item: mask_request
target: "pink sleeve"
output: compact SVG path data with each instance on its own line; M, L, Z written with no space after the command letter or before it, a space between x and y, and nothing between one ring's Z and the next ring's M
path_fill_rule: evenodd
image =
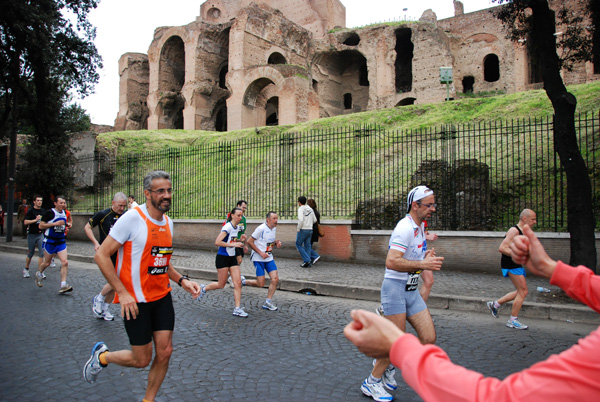
M390 352L390 358L393 364L400 369L406 382L426 401L530 401L559 402L575 400L579 402L596 401L600 400L600 382L597 377L600 372L600 327L584 338L579 340L578 344L559 354L550 356L547 360L538 363L525 370L511 375L501 381L495 378L486 378L481 374L452 363L442 349L434 345L422 345L414 335L407 334L399 338L394 344ZM600 278L584 267L574 268L559 262L550 282L560 286L571 296L587 304L598 312L600 308Z
M597 312L600 312L600 277L596 275L588 268L581 266L575 268L560 261L558 261L556 268L550 280L551 284L561 287L569 296L589 306Z

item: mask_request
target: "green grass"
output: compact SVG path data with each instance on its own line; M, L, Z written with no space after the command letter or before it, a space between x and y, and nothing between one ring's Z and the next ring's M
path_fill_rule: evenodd
M414 130L435 127L445 124L454 124L477 123L487 121L504 121L509 117L513 119L544 118L553 116L552 106L543 89L489 97L487 94L442 103L415 105L384 109L320 119L294 125L262 127L252 128L226 132L215 132L195 130L158 130L124 131L101 134L97 138L97 146L99 150L105 150L114 155L161 150L174 147L183 147L208 144L220 141L231 141L268 136L270 134L305 132L312 130L334 130L341 127L369 125L378 126L387 130ZM570 86L569 91L575 95L578 101L577 112L597 111L600 107L600 81L594 83Z

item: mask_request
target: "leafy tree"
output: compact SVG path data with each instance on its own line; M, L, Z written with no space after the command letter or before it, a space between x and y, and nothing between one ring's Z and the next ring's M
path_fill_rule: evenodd
M507 37L514 41L527 41L528 49L537 60L543 60L541 67L544 89L554 108L554 144L567 177L567 216L571 250L570 265L584 265L595 271L596 263L596 254L594 233L595 223L592 205L592 193L588 171L578 147L574 119L577 101L575 97L567 91L560 74L562 68L571 69L575 62L592 61L592 25L584 26L582 15L592 16L592 8L598 0L582 0L569 3L582 8L577 11L569 8L563 3L556 12L549 8L548 0L492 0L503 5L497 12L497 17L503 22L508 33ZM564 29L562 33L556 33L555 26L557 17Z
M67 192L73 180L69 167L71 162L67 133L75 128L71 123L76 120L82 122L81 109L75 106L67 106L70 90L85 96L89 94L99 79L97 69L102 67L101 58L94 44L95 29L87 19L88 13L98 5L99 0L27 0L9 1L3 0L0 15L0 109L0 135L11 138L11 154L9 170L9 177L15 177L14 153L17 132L31 134L32 140L23 157L25 164L17 180L20 188L25 189L27 195L40 192L49 201L49 195Z

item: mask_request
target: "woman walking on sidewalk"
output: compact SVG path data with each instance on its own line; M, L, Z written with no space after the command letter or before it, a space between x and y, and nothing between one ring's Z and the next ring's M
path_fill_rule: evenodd
M201 292L198 298L199 302L207 291L224 288L230 274L234 287L234 297L235 307L233 311L233 316L247 317L248 315L241 306L241 293L242 281L240 269L236 254L236 248L242 248L246 239L245 234L238 238L238 225L241 221L243 213L241 208L235 207L228 216L227 222L222 228L220 233L215 241L215 245L219 247L216 259L216 265L218 276L218 282L214 282L207 285L201 284Z

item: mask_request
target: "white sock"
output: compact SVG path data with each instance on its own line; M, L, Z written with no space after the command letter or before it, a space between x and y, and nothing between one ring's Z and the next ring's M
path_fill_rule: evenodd
M512 321L518 320L516 319L519 317L515 316L512 316L511 314L510 319Z
M103 294L99 294L96 296L98 301L103 302L105 301L105 296L101 295Z
M377 378L370 374L368 380L367 378L367 383L372 384L376 383L381 381L381 378Z
M109 304L110 303L103 303L103 311L104 311L108 310Z
M65 281L61 281L61 287L65 287L67 284L67 282Z
M501 305L497 302L499 301L494 301L494 307L497 308L501 307Z

